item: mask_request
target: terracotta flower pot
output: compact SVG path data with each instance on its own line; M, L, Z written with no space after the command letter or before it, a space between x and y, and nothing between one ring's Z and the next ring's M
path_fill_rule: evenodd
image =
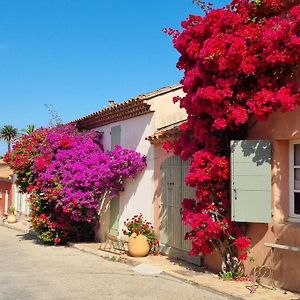
M10 223L16 223L17 219L16 221L16 216L12 214L9 214L7 217L7 222Z
M136 257L143 257L149 254L150 248L147 238L143 235L137 235L134 233L129 237L128 244L128 251L131 256Z

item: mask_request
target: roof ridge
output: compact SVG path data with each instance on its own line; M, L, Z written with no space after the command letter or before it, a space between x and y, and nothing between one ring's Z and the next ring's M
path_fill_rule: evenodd
M134 104L134 102L140 102L151 99L152 98L169 92L178 89L179 89L183 86L179 83L177 84L176 84L164 87L142 94L136 96L123 101L112 106L102 108L97 111L93 112L82 117L80 117L74 120L67 123L68 124L74 123L78 122L83 121L96 116L102 113L116 110L123 106L127 105ZM147 104L145 103L145 105L149 105Z

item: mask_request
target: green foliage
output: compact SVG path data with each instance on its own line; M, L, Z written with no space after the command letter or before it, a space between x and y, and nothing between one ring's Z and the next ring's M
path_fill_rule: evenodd
M22 132L29 135L33 133L35 131L36 127L34 124L28 124L26 128L22 129Z
M148 222L144 219L142 214L140 214L135 216L129 220L128 218L124 223L124 224L126 226L126 230L123 230L123 234L130 236L134 233L137 235L144 235L148 240L148 242L150 246L154 252L157 252L157 247L159 242L157 238L153 227L150 222Z
M233 277L233 273L231 272L220 272L219 274L222 279L227 280L231 280L235 277Z
M11 125L4 125L0 130L0 139L4 140L8 145L8 151L12 150L11 149L11 144L13 140L17 137L18 133L18 132L17 128L16 128Z
M8 213L12 215L14 215L15 211L15 209L13 205L11 205L8 209Z

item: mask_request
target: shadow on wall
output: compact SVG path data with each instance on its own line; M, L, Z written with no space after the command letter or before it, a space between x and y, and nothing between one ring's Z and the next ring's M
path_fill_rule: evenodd
M147 182L145 183L153 182L154 172L153 160L149 160L148 157L153 157L153 147L150 147L147 152L146 156L147 160L147 165L146 169L141 172L137 177L125 180L124 191L120 193L120 196L108 201L104 206L102 212L99 225L96 229L96 239L102 241L104 240L106 236L111 230L111 226L123 215L131 200L136 197L137 193L142 194L142 182ZM118 208L118 214L114 215L115 220L110 220L111 216L110 209L110 201L119 201ZM153 204L152 203L152 195L148 194L151 192L148 189L143 191L145 196L146 195L149 195L149 198L149 203ZM132 218L135 214L139 214L141 211L137 207L136 211L125 217ZM119 228L114 228L121 234L123 227L123 223L118 222L119 224ZM144 175L150 172L153 175L145 180ZM146 196L144 198L140 197L139 201L144 201L148 199Z
M147 178L152 182L154 182L154 161L153 163L154 156L154 152L153 145L150 145L149 141L145 140L149 128L153 122L154 117L153 113L138 117L139 124L133 123L136 122L136 118L127 120L126 128L130 128L130 132L126 133L122 132L121 137L121 146L132 150L139 151L138 147L143 148L143 144L145 151L147 148L147 153L141 153L146 156L147 162L147 166L145 170L135 178L126 180L125 184L124 189L120 196L119 209L119 216L122 216L129 204L131 199L134 198L143 183L144 178L149 171L152 173L151 178ZM137 208L137 211L133 212L131 216L127 216L130 218L137 214L144 213ZM126 130L125 129L121 122L122 130ZM151 192L147 190L145 193L149 194ZM151 199L152 201L152 195L148 198ZM144 199L140 199L140 201L144 201ZM122 230L122 226L119 230ZM121 226L124 224L120 224Z
M269 149L270 141L268 140L245 140L240 143L243 153L244 157L246 157L253 156L252 160L259 166L265 163L267 163L271 164L271 157L269 154ZM236 146L237 147L239 143L239 142L240 141L233 141L232 145L231 152L234 152Z
M150 128L153 132L152 127L154 117L153 113L140 116L137 118L133 118L116 123L114 125L121 125L120 141L117 142L121 147L139 152L147 157L147 166L145 170L135 178L126 180L124 186L124 191L116 198L110 201L120 201L114 205L113 211L111 214L109 203L105 206L100 222L101 224L97 232L100 232L98 239L104 239L107 232L112 231L116 234L123 229L123 223L119 222L120 217L122 218L127 208L130 209L131 201L133 201L137 194L141 194L141 189L145 180L145 174L149 175L149 171L153 173L153 147L145 139ZM109 133L112 129L112 124L97 129L105 132L103 143L107 145L111 145L112 141L108 142L109 137ZM138 206L136 211L125 217L131 218L132 216L141 212ZM148 182L153 181L153 174L151 178L147 178ZM146 185L147 193L149 193L148 189ZM143 202L143 199L139 200Z
M265 242L289 246L300 247L300 229L298 225L292 224L286 224L274 225L274 224L269 227L269 231L266 236L262 237L263 241L259 248L254 251L259 253L253 255L255 258L255 267L253 266L250 273L256 277L263 284L269 286L273 286L274 283L276 287L287 289L288 290L300 292L300 272L299 268L300 262L300 253L289 250L275 249L277 248L272 249L263 245ZM252 227L252 231L259 230L258 224Z
M150 202L144 206L149 207L151 206L154 211L153 207L152 202L154 190L153 186L154 182L154 176L153 145L151 145L146 155L147 161L147 166L145 170L136 177L128 179L125 182L124 191L120 195L120 199L119 216L122 216L126 209L132 210L132 206L129 208L128 207L130 203L136 196L140 198L133 201L138 201L143 202L148 201ZM136 211L132 211L131 215L125 216L130 218L137 214L142 213L146 219L149 219L146 214L146 211L141 211L140 207L144 207L141 205L134 210ZM120 226L119 231L122 230L123 222ZM149 214L153 217L153 212Z
M145 115L134 118L120 122L121 128L121 146L125 148L131 149L137 151L138 147L141 145L149 146L150 142L144 139L149 135L153 133L152 125L154 121L154 113L150 113ZM146 154L148 158L149 153ZM127 130L129 132L124 132Z
M300 292L300 280L295 280L300 277L300 253L287 250L274 249L273 251L264 245L266 243L272 243L290 246L300 247L300 224L292 223L288 221L289 213L289 142L286 140L273 140L272 165L272 206L273 214L272 223L268 224L249 224L248 234L252 240L252 249L251 254L255 259L254 265L248 264L248 269L252 275L256 275L260 279L262 283L272 287L272 279L276 286Z
M159 228L161 247L163 244L162 252L169 255L189 262L197 265L201 265L201 256L189 256L188 253L192 247L190 240L184 240L184 235L192 229L184 225L181 216L181 203L184 198L195 198L195 189L187 186L185 183L185 178L188 172L190 161L183 161L179 156L171 156L162 161L161 162L160 183L161 183L158 187L156 193L160 200L159 219L160 221Z

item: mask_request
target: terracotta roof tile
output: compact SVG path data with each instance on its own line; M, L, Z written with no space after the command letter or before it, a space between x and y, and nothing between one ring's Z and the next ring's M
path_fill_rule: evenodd
M153 134L145 138L152 144L158 144L162 142L162 140L176 137L179 133L179 125L186 121L184 120L179 122L178 122L165 127L158 130Z

